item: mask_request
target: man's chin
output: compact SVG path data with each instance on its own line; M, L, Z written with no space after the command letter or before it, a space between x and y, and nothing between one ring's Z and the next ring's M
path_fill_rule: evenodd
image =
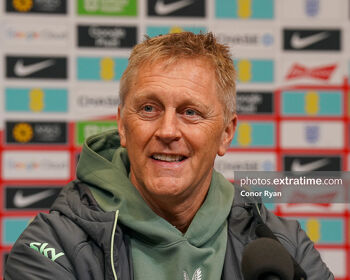
M165 177L161 177L163 178L158 178L153 182L147 186L146 187L151 194L157 196L173 197L180 196L185 190L189 188L190 187L186 187L186 185L183 179L184 178Z

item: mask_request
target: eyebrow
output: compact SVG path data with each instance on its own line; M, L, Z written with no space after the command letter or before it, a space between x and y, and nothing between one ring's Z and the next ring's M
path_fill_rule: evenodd
M137 104L142 102L144 98L145 99L149 99L162 103L161 99L157 96L157 94L151 91L142 91L141 89L141 91L137 93L137 96L135 102ZM207 105L201 102L199 102L195 99L187 97L183 102L181 102L180 106L185 106L190 105L203 109L207 111L210 111L210 106Z

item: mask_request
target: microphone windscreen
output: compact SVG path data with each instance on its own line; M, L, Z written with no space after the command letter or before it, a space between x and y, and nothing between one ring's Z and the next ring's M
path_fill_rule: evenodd
M269 227L268 227L264 224L260 224L256 226L255 232L258 237L265 237L273 239L277 241L278 240L273 233Z
M278 240L269 227L268 227L264 224L260 224L256 227L255 232L258 237L265 237L273 239L279 242ZM307 279L307 276L305 272L295 260L296 259L292 258L294 269L294 273L295 277L293 278L298 280L301 279Z
M270 238L260 238L253 241L246 246L243 252L241 267L243 276L245 280L259 280L268 279L291 280L293 279L294 273L293 262L289 254L283 246L278 242Z

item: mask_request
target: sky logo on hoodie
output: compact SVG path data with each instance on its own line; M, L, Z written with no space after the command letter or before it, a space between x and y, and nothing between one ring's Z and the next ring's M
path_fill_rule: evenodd
M68 93L66 89L46 88L5 88L5 110L8 112L21 112L44 113L64 113L68 111Z
M341 116L343 113L343 106L342 93L339 91L331 91L312 90L308 91L286 91L282 92L282 102L281 106L282 110L282 114L286 116Z
M275 124L272 122L252 122L243 121L238 124L235 136L231 143L230 147L238 147L242 148L249 147L258 147L267 148L274 147L275 143Z
M128 58L104 57L78 57L77 62L77 79L83 81L115 81L120 79L127 66L128 62Z
M216 18L226 18L247 19L274 19L274 0L216 0L216 4L215 8L216 14Z
M341 244L345 242L344 232L345 230L344 223L343 219L335 218L315 218L306 218L298 219L302 227L306 232L311 240L317 244Z
M31 221L33 219L31 218L19 218L15 217L17 218L3 218L2 221L2 244L6 246L14 244L23 231Z
M235 60L234 64L237 71L237 81L241 83L270 83L274 81L274 60L258 59L238 59L240 60Z
M152 37L160 35L167 34L178 33L186 31L195 33L196 34L200 33L201 32L206 32L206 27L202 27L184 26L180 26L177 25L173 26L148 26L146 31L148 36Z

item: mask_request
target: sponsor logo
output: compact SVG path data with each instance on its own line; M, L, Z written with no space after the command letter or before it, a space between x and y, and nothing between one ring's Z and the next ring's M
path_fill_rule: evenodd
M262 153L254 152L256 153L242 152L236 152L228 152L222 157L218 157L216 158L214 166L216 170L224 175L228 180L234 179L234 171L272 171L276 170L276 155L273 153Z
M33 78L48 79L67 79L67 59L62 57L33 57L25 56L27 57L13 56L6 56L6 63L7 66L6 71L6 78L16 78L29 79Z
M292 67L287 74L286 77L287 80L295 79L300 78L305 78L305 77L314 79L326 81L330 79L333 73L337 67L337 65L335 64L323 66L319 67L309 68L297 63L292 66Z
M202 272L200 268L197 268L193 274L191 279L190 277L186 271L183 271L183 279L186 280L202 280ZM203 278L204 280L204 277Z
M107 117L114 116L116 112L117 108L119 104L119 97L116 90L114 86L105 85L102 90L101 87L97 88L92 87L86 88L82 88L80 87L75 89L75 96L71 108L75 118L78 120L86 119L87 116L90 119L95 119L95 117L102 119L101 117ZM99 92L98 96L95 92Z
M6 11L8 12L27 13L38 13L59 14L66 14L67 12L67 1L65 0L6 0Z
M324 85L331 83L336 84L340 84L344 81L345 65L340 59L335 59L335 56L324 56L316 58L306 57L302 59L298 57L287 56L283 61L282 67L282 71L277 74L281 76L281 82L286 83L284 84L294 85L295 83L309 85L320 85L320 83Z
M5 191L6 203L5 207L7 210L22 209L49 209L52 205L59 193L62 188L60 187L32 187L27 186L25 187L5 187Z
M236 134L232 142L231 143L230 147L273 147L275 144L275 124L272 122L240 122L237 127Z
M67 143L67 124L64 122L28 122L10 121L6 121L6 143L27 144L36 144L34 143L43 144L63 144Z
M79 146L83 144L85 140L85 139L91 136L108 130L115 129L117 128L117 123L114 121L96 121L92 122L77 122L76 125L76 144Z
M69 179L70 173L70 154L66 151L4 151L2 157L3 175L3 179L8 180L34 179L39 180L65 180Z
M216 18L225 18L254 19L274 19L274 0L216 0L215 3Z
M4 32L4 44L10 45L25 44L26 46L30 45L41 46L68 47L68 37L69 35L68 26L64 25L55 25L45 24L45 26L37 24L36 25L30 24L17 24L9 24L5 25Z
M305 128L305 139L308 143L312 144L318 142L320 138L320 127L316 125L306 125Z
M274 81L274 61L272 60L254 59L250 60L244 59L234 61L237 72L237 76L238 82L243 83L270 83Z
M25 196L23 196L23 192L21 191L17 191L16 193L13 201L14 205L20 208L26 207L39 201L48 197L49 196L53 195L54 191L52 190L47 190L45 191L31 195Z
M77 62L77 66L78 80L111 81L120 80L121 77L127 66L128 62L128 58L96 57L78 57Z
M326 149L339 149L343 148L344 144L344 132L343 123L339 121L325 121L311 122L289 121L281 121L281 146L284 148L296 148L319 149L319 148ZM334 137L335 134L338 137Z
M78 46L83 47L88 47L111 48L130 48L134 46L137 42L137 28L133 26L117 26L95 25L78 25Z
M274 111L274 96L273 92L254 92L250 91L248 92L242 91L238 91L236 101L236 108L238 115L265 114L272 114Z
M319 14L320 10L320 0L306 0L305 3L305 12L308 16L313 17L317 16Z
M48 113L55 112L59 113L68 111L68 94L67 90L63 89L33 88L32 89L26 88L6 88L5 91L5 110L8 112L23 112L44 113Z
M344 234L345 230L344 223L343 219L335 218L315 218L297 218L301 226L306 232L308 236L314 243L319 244L340 244L344 243L345 239Z
M193 3L193 0L178 0L175 2L165 4L163 0L157 0L155 6L155 12L159 15L167 15L190 5Z
M303 192L299 190L295 190L289 197L287 200L288 201L288 205L303 204L312 202L315 207L316 205L320 207L327 208L331 206L331 203L336 203L337 192L335 191L317 194L310 194Z
M148 0L148 16L167 16L190 17L205 17L205 0L173 0L169 1L161 0Z
M239 30L236 31L228 30L226 31L217 31L216 36L219 41L224 44L229 45L232 50L236 50L241 47L243 49L249 48L250 49L255 49L262 48L265 50L274 47L275 41L274 34L261 30L260 32L257 30L245 30L243 33Z
M343 113L343 94L339 91L312 90L306 91L296 91L285 91L281 93L282 101L282 114L289 116L341 116Z
M291 47L295 49L303 49L320 41L321 41L330 36L331 35L327 32L323 32L312 35L305 37L301 38L299 32L296 32L292 34L292 36L290 42Z
M37 251L41 254L42 254L46 257L54 261L60 257L64 255L64 253L63 252L56 254L56 250L53 248L46 248L48 245L48 243L32 242L29 245L29 247Z
M301 164L297 158L296 160L294 160L291 167L292 171L295 171L304 173L309 172L316 169L323 167L328 164L328 159L322 159L312 162L304 164Z
M23 231L31 221L32 218L19 218L15 217L17 218L3 218L2 221L2 244L5 245L13 245L19 237Z
M298 172L302 172L307 173L313 171L341 171L342 160L340 156L334 156L320 155L316 156L312 155L308 156L303 155L299 156L289 155L285 155L283 159L284 170L287 171Z
M113 1L109 0L78 0L78 15L89 15L112 16L137 16L137 1L135 0Z
M163 34L167 34L178 33L186 31L192 32L196 34L198 34L201 32L206 32L206 27L202 27L184 26L180 26L176 25L174 26L148 26L146 31L148 36L152 37L157 36Z
M316 50L321 51L332 51L330 50L339 51L341 48L340 42L341 34L341 30L329 29L324 30L316 29L283 29L284 39L284 50L292 50L296 51L300 50L305 51L309 50L314 51Z
M339 16L340 16L343 9L342 3L338 1L318 0L297 0L299 1L291 0L284 0L282 7L282 19L304 19L309 21L314 19L325 20L339 20Z
M17 61L14 67L14 73L19 77L25 77L49 67L55 64L56 63L52 60L47 60L40 62L28 65L25 65L24 66L23 61L22 59Z
M95 97L85 96L79 96L77 99L77 103L79 107L86 109L100 108L105 109L111 109L115 110L116 108L119 104L119 97L115 96L113 96L99 97L95 95Z

